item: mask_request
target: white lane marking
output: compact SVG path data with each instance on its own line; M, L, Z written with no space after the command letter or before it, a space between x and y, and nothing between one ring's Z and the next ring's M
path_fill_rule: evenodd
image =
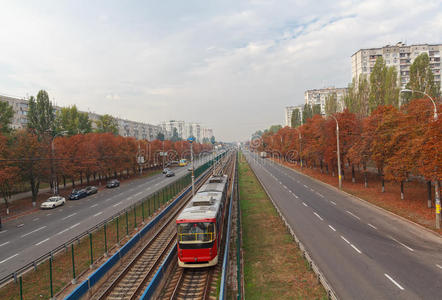
M409 250L409 251L414 252L414 251L415 250L410 247L404 244L393 237L390 236L390 238L398 243Z
M15 254L1 261L0 260L0 264L1 264L19 255L18 254L18 253Z
M161 183L156 183L155 186L157 186Z
M104 212L99 212L95 214L92 216L96 217L102 214Z
M122 202L121 201L117 203L112 206L115 207L121 204Z
M388 274L384 273L385 276L399 288L399 289L403 290L405 289L390 276Z
M308 206L304 201L302 204L307 207L308 207Z
M377 229L378 228L373 225L369 223L368 222L368 226L369 226L375 229L376 231Z
M50 213L46 214L46 216L51 216L52 214L53 213Z
M347 210L345 211L357 219L360 220L360 217L359 217L353 213Z
M91 208L99 206L97 205L99 204L95 204L91 206Z
M314 192L315 192L314 189L310 188L311 191Z
M69 227L69 229L72 229L77 226L81 224L79 223L77 223Z
M333 205L337 205L336 204L335 202L330 200L330 201Z
M303 186L306 188L308 188L308 186L304 184Z
M0 247L6 245L10 243L10 241L6 241L8 242L5 242L1 244L0 243Z
M137 196L138 196L142 194L144 192L140 192L136 194L134 195Z
M56 234L59 235L60 235L64 233L70 229L68 228L67 228L62 231Z
M324 198L324 197L321 193L317 192L315 193L322 198Z
M148 187L148 188L145 189L147 190L152 189L150 188L152 187Z
M34 218L33 221L35 221L39 220L39 218Z
M351 243L346 239L346 238L341 235L341 238L346 242L349 244Z
M23 227L24 226L23 222L22 224L17 225L17 228Z
M47 238L45 240L39 241L41 242L34 244L37 246L49 240L51 238Z
M362 253L357 247L352 244L350 244L352 248L356 250L359 254L363 254Z
M77 214L78 213L74 213L72 214L67 216L61 219L64 220L65 220Z
M323 219L320 215L315 212L313 212L319 219L323 221Z
M336 230L333 226L329 225L328 224L329 228L330 228L334 231L336 232Z
M4 233L8 231L7 230L4 230L0 231L0 233Z
M437 267L441 269L442 269L442 266L438 264L436 264Z
M21 235L22 238L26 236L41 230L47 227L45 226L43 226L30 232L25 234Z

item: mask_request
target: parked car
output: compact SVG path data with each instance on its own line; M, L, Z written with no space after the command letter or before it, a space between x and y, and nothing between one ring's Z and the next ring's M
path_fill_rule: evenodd
M96 194L98 191L98 189L94 186L89 186L85 188L85 190L88 196L89 195Z
M87 193L85 189L78 189L80 190L74 189L71 193L69 197L70 200L77 200L83 198L87 196Z
M165 175L166 177L170 177L175 176L175 173L173 171L169 170Z
M193 168L190 166L187 170L189 171L193 171Z
M66 200L64 197L58 196L55 196L48 198L46 201L41 204L40 208L43 209L51 209L65 204Z
M164 168L162 172L164 174L165 174L170 171L172 171L168 168Z
M113 180L108 181L106 185L107 188L112 188L117 187L121 184L120 183L117 179L113 179Z

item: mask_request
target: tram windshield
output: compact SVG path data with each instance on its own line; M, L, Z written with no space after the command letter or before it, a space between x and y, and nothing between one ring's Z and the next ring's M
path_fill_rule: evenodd
M179 242L187 242L191 243L198 242L212 242L215 238L215 228L214 223L206 222L194 222L190 223L179 223L177 228Z

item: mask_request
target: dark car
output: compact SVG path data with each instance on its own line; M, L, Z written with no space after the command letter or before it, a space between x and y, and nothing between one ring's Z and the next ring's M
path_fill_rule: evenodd
M172 171L168 168L164 168L162 172L164 174L165 174L170 171Z
M79 190L75 189L71 192L71 193L69 197L70 200L77 200L83 198L87 196L87 194L86 190L82 189Z
M98 189L94 186L89 186L85 188L85 190L87 194L87 195L91 195L97 193L98 191Z
M175 173L173 171L169 170L165 175L166 177L170 177L175 176Z
M121 184L120 183L117 179L113 179L113 180L108 181L106 187L108 188L112 188L117 187Z

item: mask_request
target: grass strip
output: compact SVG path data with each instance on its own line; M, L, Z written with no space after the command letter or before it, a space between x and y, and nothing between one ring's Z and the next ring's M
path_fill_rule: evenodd
M244 264L245 295L246 299L327 299L327 295L324 289L318 282L315 275L310 269L307 262L291 236L287 231L271 202L245 159L241 156L239 166L239 178L240 206L242 217Z

